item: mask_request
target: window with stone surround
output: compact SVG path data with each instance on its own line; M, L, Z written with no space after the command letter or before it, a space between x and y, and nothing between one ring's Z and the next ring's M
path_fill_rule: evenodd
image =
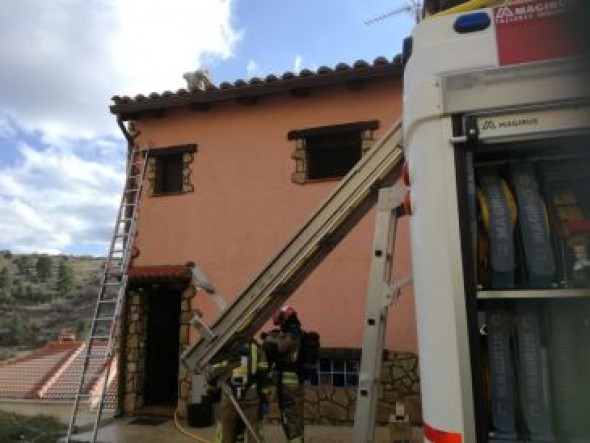
M354 387L358 386L358 376L360 365L359 359L343 358L320 358L318 363L316 372L309 375L309 385L314 386Z
M152 196L179 194L188 192L192 192L194 188L190 181L190 178L192 170L191 165L194 159L194 155L197 145L193 144L181 145L157 148L151 148L149 155L147 176L150 186L150 192Z
M346 175L372 145L374 140L372 132L379 128L379 122L375 120L345 124L317 127L290 131L287 139L295 141L295 150L291 156L295 161L295 171L292 175L292 181L296 183L304 183L312 181L338 179Z

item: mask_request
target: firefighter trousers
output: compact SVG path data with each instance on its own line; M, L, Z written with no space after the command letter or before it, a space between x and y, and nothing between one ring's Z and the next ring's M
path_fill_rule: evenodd
M251 443L256 441L249 430L243 424L242 419L229 398L224 392L221 398L218 409L214 443L234 443L238 441L243 441L243 431L247 434L247 442ZM260 411L260 400L255 386L249 388L244 395L238 402L248 420L252 426L257 432L257 436L260 441L264 441L264 432Z
M304 385L298 382L292 384L283 382L278 393L279 406L281 414L281 423L288 443L304 443Z

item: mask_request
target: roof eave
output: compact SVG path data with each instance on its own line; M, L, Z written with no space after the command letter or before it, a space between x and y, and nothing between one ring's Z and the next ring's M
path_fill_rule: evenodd
M330 86L355 81L362 81L391 76L402 76L404 67L398 63L392 63L379 66L371 66L360 68L353 68L340 71L336 70L325 74L316 74L305 76L298 76L287 79L278 79L272 82L250 83L244 83L243 85L225 88L215 88L202 91L190 92L186 90L180 90L174 94L151 94L150 97L139 96L134 99L122 99L114 96L115 104L110 106L111 113L118 116L123 120L129 120L142 113L155 113L169 109L195 105L202 105L210 103L248 97L257 97L274 94L281 92L300 89L309 89Z

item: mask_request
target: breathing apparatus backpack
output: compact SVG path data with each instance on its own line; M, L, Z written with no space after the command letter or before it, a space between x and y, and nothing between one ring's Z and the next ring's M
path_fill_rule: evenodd
M298 354L297 363L299 369L300 379L306 379L313 373L317 371L317 364L319 357L319 351L321 346L319 333L312 331L303 331L300 349Z

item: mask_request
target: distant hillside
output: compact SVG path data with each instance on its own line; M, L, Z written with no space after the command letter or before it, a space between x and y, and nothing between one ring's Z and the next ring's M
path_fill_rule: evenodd
M9 251L0 251L0 361L20 351L36 348L50 340L56 339L59 332L66 328L74 330L79 338L85 338L95 305L104 262L104 258L95 258L87 256L55 256L40 254L14 254Z

